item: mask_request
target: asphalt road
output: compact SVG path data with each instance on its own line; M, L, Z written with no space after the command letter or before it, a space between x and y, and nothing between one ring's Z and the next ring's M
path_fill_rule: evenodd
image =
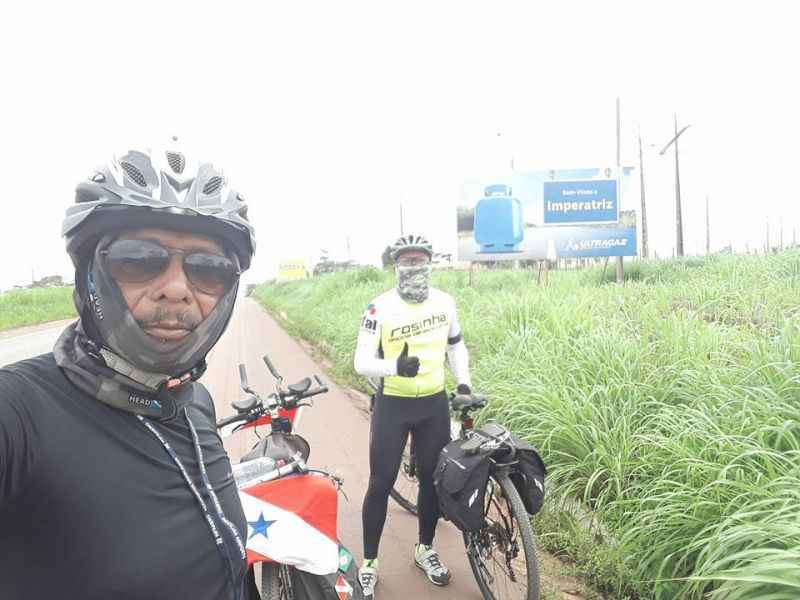
M0 332L0 367L27 358L52 351L55 342L65 327L75 319L69 319L35 326L20 328L3 332Z

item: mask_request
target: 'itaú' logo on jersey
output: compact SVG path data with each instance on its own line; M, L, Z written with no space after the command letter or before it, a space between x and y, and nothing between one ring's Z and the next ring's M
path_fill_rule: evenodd
M437 315L433 315L422 320L418 321L392 329L390 335L390 340L393 340L409 336L413 336L431 331L441 326L445 326L448 322L448 318L445 312Z

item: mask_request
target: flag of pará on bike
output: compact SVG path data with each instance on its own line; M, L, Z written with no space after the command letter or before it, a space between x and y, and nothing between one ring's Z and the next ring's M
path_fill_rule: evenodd
M287 494L277 494L273 482L268 502L256 496L259 486L238 491L248 526L246 545L251 562L257 561L259 557L252 557L253 553L316 575L323 575L336 572L340 566L339 544L336 540L336 514L326 516L323 511L314 510L315 499L306 493L299 494L297 490L286 489Z

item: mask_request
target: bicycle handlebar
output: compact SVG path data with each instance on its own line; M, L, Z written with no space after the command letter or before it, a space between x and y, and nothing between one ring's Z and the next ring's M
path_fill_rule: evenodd
M270 396L277 401L277 406L289 411L298 408L302 400L321 394L326 393L330 390L318 376L313 375L319 387L300 393L282 390L279 385L276 393ZM266 404L254 393L258 399L258 403L253 409L246 412L235 414L217 421L215 428L219 429L237 422L250 422L268 414L276 405ZM240 376L246 386L246 376L243 365L240 365ZM271 370L275 369L266 355L263 360Z
M239 421L246 421L251 417L251 413L244 413L240 414L235 414L217 421L216 428L218 429L236 422Z
M263 360L271 373L275 379L281 379L280 375L277 372L274 366L266 353L263 357Z
M330 391L327 386L322 384L321 380L315 376L315 377L320 385L321 386L315 389L300 393L296 393L289 391L285 392L281 391L280 393L281 405L288 409L295 408L301 400L315 396Z

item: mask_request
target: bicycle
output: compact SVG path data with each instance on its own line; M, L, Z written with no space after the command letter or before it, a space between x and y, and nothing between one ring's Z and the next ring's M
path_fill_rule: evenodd
M469 563L479 588L485 600L539 600L540 581L535 534L523 501L511 476L517 472L516 446L509 431L496 423L489 423L476 430L471 413L486 406L488 399L480 394L466 395L453 395L450 401L452 410L460 415L451 428L451 440L462 440L462 450L489 452L490 470L484 504L485 527L473 532L462 532ZM398 474L399 486L394 486L389 495L401 506L413 514L417 515L416 494L419 485L416 476L414 441L411 435L411 443L407 444Z
M357 580L357 567L352 555L338 541L338 495L344 482L334 475L308 466L310 443L292 431L298 408L313 405L305 400L329 390L316 375L316 389L309 377L282 388L282 379L266 354L262 359L277 382L275 391L265 400L249 387L245 366L239 365L241 387L248 397L231 403L236 413L215 423L222 438L243 430L269 425L271 430L232 469L248 525L246 549L252 591L255 586L254 565L261 564L261 600L293 600L297 598L362 598Z

